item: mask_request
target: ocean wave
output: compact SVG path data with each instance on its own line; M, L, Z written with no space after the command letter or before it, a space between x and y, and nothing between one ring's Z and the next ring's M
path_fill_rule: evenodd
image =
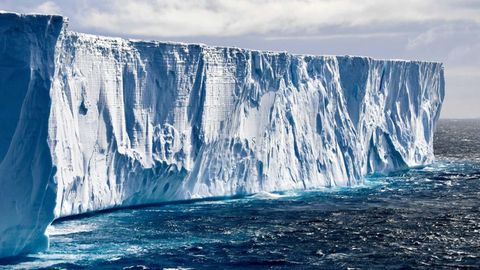
M79 224L76 222L70 222L66 223L63 223L59 225L52 225L48 226L47 231L46 230L48 236L60 236L79 233L88 232L95 230L98 226L95 224Z

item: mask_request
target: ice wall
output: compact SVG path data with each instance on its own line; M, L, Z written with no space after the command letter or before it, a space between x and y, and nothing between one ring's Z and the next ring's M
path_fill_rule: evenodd
M433 133L444 95L443 66L439 63L379 60L363 57L337 56L311 56L184 44L136 41L87 35L66 31L62 17L0 14L0 41L7 44L0 59L1 76L0 94L6 108L0 108L0 117L10 124L0 132L0 154L2 158L0 180L0 257L45 248L44 229L54 218L114 207L183 199L248 194L257 192L355 185L367 174L380 174L433 162ZM18 59L12 62L9 56L13 49ZM17 230L23 230L27 235L13 237ZM24 59L26 51L35 56Z
M55 64L54 60L55 48L63 26L63 18L58 16L25 16L16 14L0 13L0 203L0 257L8 256L45 249L48 245L48 239L43 232L55 216L51 210L55 208L56 184L54 178L56 167L52 162L50 149L47 143L49 129L48 124L51 102L50 96L51 82Z

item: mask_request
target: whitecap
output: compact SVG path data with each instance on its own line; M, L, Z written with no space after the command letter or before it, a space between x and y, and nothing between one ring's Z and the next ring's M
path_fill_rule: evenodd
M46 232L48 236L57 236L66 235L85 232L89 232L94 230L97 228L96 224L80 224L73 222L67 222L62 224L56 225L49 225L47 228Z
M298 195L297 193L291 192L286 192L281 194L277 193L266 192L262 191L251 196L251 198L258 199L269 199L267 200L278 199L288 197L293 197Z

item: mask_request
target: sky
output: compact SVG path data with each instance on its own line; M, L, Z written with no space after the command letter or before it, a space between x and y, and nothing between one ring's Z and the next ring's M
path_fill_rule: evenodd
M59 14L69 17L69 30L89 33L130 38L191 42L265 50L286 51L299 54L334 55L358 55L379 58L435 61L444 62L446 82L446 96L441 118L480 118L480 0L280 0L102 0L54 0L50 1L18 0L1 0L0 10L28 13L40 13Z

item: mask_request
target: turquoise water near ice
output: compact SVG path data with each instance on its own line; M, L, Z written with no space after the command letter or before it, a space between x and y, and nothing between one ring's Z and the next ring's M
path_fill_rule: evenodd
M439 123L435 141L437 162L428 167L400 172L394 175L367 179L364 185L353 188L340 188L270 194L268 193L233 199L196 201L106 212L57 222L50 228L51 246L49 251L24 257L0 261L0 268L93 269L155 269L170 268L219 269L271 268L276 269L307 269L388 268L393 269L416 268L432 269L480 267L480 120L444 120Z

